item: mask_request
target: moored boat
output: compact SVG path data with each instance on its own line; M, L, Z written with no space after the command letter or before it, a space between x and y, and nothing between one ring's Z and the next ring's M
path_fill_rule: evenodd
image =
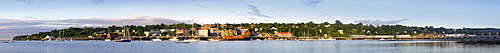
M191 43L188 41L176 41L176 43Z
M161 39L157 38L153 39L150 40L152 41L163 41Z
M174 37L168 40L171 41L177 41L180 40L176 38L178 37Z
M111 41L111 39L106 39L103 41Z
M200 40L192 39L186 39L188 40L184 40L182 41L193 42L198 42Z
M220 39L207 39L210 41L220 41Z
M119 38L121 39L114 42L131 42L131 40L124 38Z

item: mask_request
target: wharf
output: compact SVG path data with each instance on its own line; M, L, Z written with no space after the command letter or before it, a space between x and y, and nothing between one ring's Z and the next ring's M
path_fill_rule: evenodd
M465 36L461 37L450 37L454 39L458 39L457 42L458 43L473 44L500 44L500 36Z

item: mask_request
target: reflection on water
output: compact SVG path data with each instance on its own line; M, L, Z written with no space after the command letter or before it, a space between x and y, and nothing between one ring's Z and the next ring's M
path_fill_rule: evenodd
M37 53L41 52L50 53L75 53L73 52L82 53L221 53L260 53L264 52L279 53L312 53L310 52L319 53L361 53L359 52L366 53L380 52L384 53L405 52L430 53L479 53L498 52L499 45L470 45L457 43L453 42L443 41L386 41L364 40L337 40L335 41L217 41L215 42L203 41L192 43L178 43L166 41L161 42L143 41L135 41L128 43L105 42L103 41L83 41L61 42L49 42L33 41L27 42L19 41L15 43L4 43L0 44L0 51L7 53Z

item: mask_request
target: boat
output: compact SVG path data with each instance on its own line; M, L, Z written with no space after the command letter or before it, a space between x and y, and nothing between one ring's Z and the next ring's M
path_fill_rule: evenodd
M111 41L111 39L106 39L103 41Z
M151 39L151 41L162 41L162 40L156 37L157 36L152 36Z
M263 41L260 39L255 39L255 41Z
M210 41L220 41L220 39L207 39Z
M382 38L380 39L378 40L386 40Z
M152 41L163 41L161 39L157 38L153 39L150 40Z
M130 36L131 38L130 34L127 33L131 33L127 31L129 30L124 26L123 25L124 31L124 37L122 38L118 38L120 39L114 42L131 42L131 39ZM125 22L124 20L124 24L125 26Z
M121 39L114 42L131 42L131 40L124 38L118 38Z
M2 43L9 43L8 40L1 40Z
M177 41L180 40L176 38L178 37L174 37L168 40L171 41Z
M192 39L186 39L188 40L184 40L182 41L194 42L198 42L200 40Z
M322 38L317 40L320 41L328 41L335 40L337 39L330 38L326 39Z
M60 42L65 42L66 40L61 37L64 36L64 31L62 31L63 34L61 36L61 31L59 31L58 36L55 41Z
M176 41L176 43L191 43L188 41Z

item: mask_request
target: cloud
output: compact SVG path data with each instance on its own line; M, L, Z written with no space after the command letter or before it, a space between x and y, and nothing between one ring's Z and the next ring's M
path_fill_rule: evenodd
M410 20L408 19L403 19L399 20L388 21L376 20L358 20L354 22L357 23L361 23L366 24L369 25L367 24L376 25L380 25L391 24L395 24L399 23L403 21Z
M93 3L91 4L100 4L108 1L112 1L110 0L89 0Z
M0 0L0 5L1 3L3 7L4 6L15 4L34 4L46 2L51 1L53 0ZM93 4L98 5L96 4L109 3L118 3L127 4L127 2L125 2L130 0L87 0L89 1Z
M124 18L94 18L78 19L74 19L54 20L29 20L9 19L0 19L0 34L10 34L12 33L13 35L0 35L0 39L11 38L15 35L26 35L44 31L48 31L50 30L66 28L71 27L87 27L85 26L92 27L105 27L113 25L121 26L124 25L124 20L126 23L126 25L143 25L148 24L146 25L165 23L163 24L183 23L189 23L192 21L190 20L177 20L169 19L161 17L140 16L139 16L138 17Z
M288 16L282 15L277 15L276 16L282 17L286 17Z
M35 18L33 17L24 17L27 18Z
M248 8L252 11L246 13L248 14L255 15L256 16L266 18L274 18L272 17L261 13L259 9L258 10L257 6L245 3L243 4L247 6L251 8Z
M0 5L4 6L11 5L18 5L29 4L33 4L42 3L47 1L51 1L49 0L0 0Z
M300 0L300 3L303 3L305 6L310 7L314 7L320 3L324 1L325 0Z
M320 15L323 16L329 15L331 14L325 13Z
M248 17L248 19L256 20L258 19L254 18Z
M201 3L196 3L197 6L202 7L208 8L208 6L200 4Z
M109 3L107 2L111 3L115 3L128 4L127 2L122 2L124 1L128 1L126 0L89 0L91 3L95 5L105 3Z
M28 4L32 4L37 3L41 1L45 1L43 0L3 0L2 3L17 3Z

